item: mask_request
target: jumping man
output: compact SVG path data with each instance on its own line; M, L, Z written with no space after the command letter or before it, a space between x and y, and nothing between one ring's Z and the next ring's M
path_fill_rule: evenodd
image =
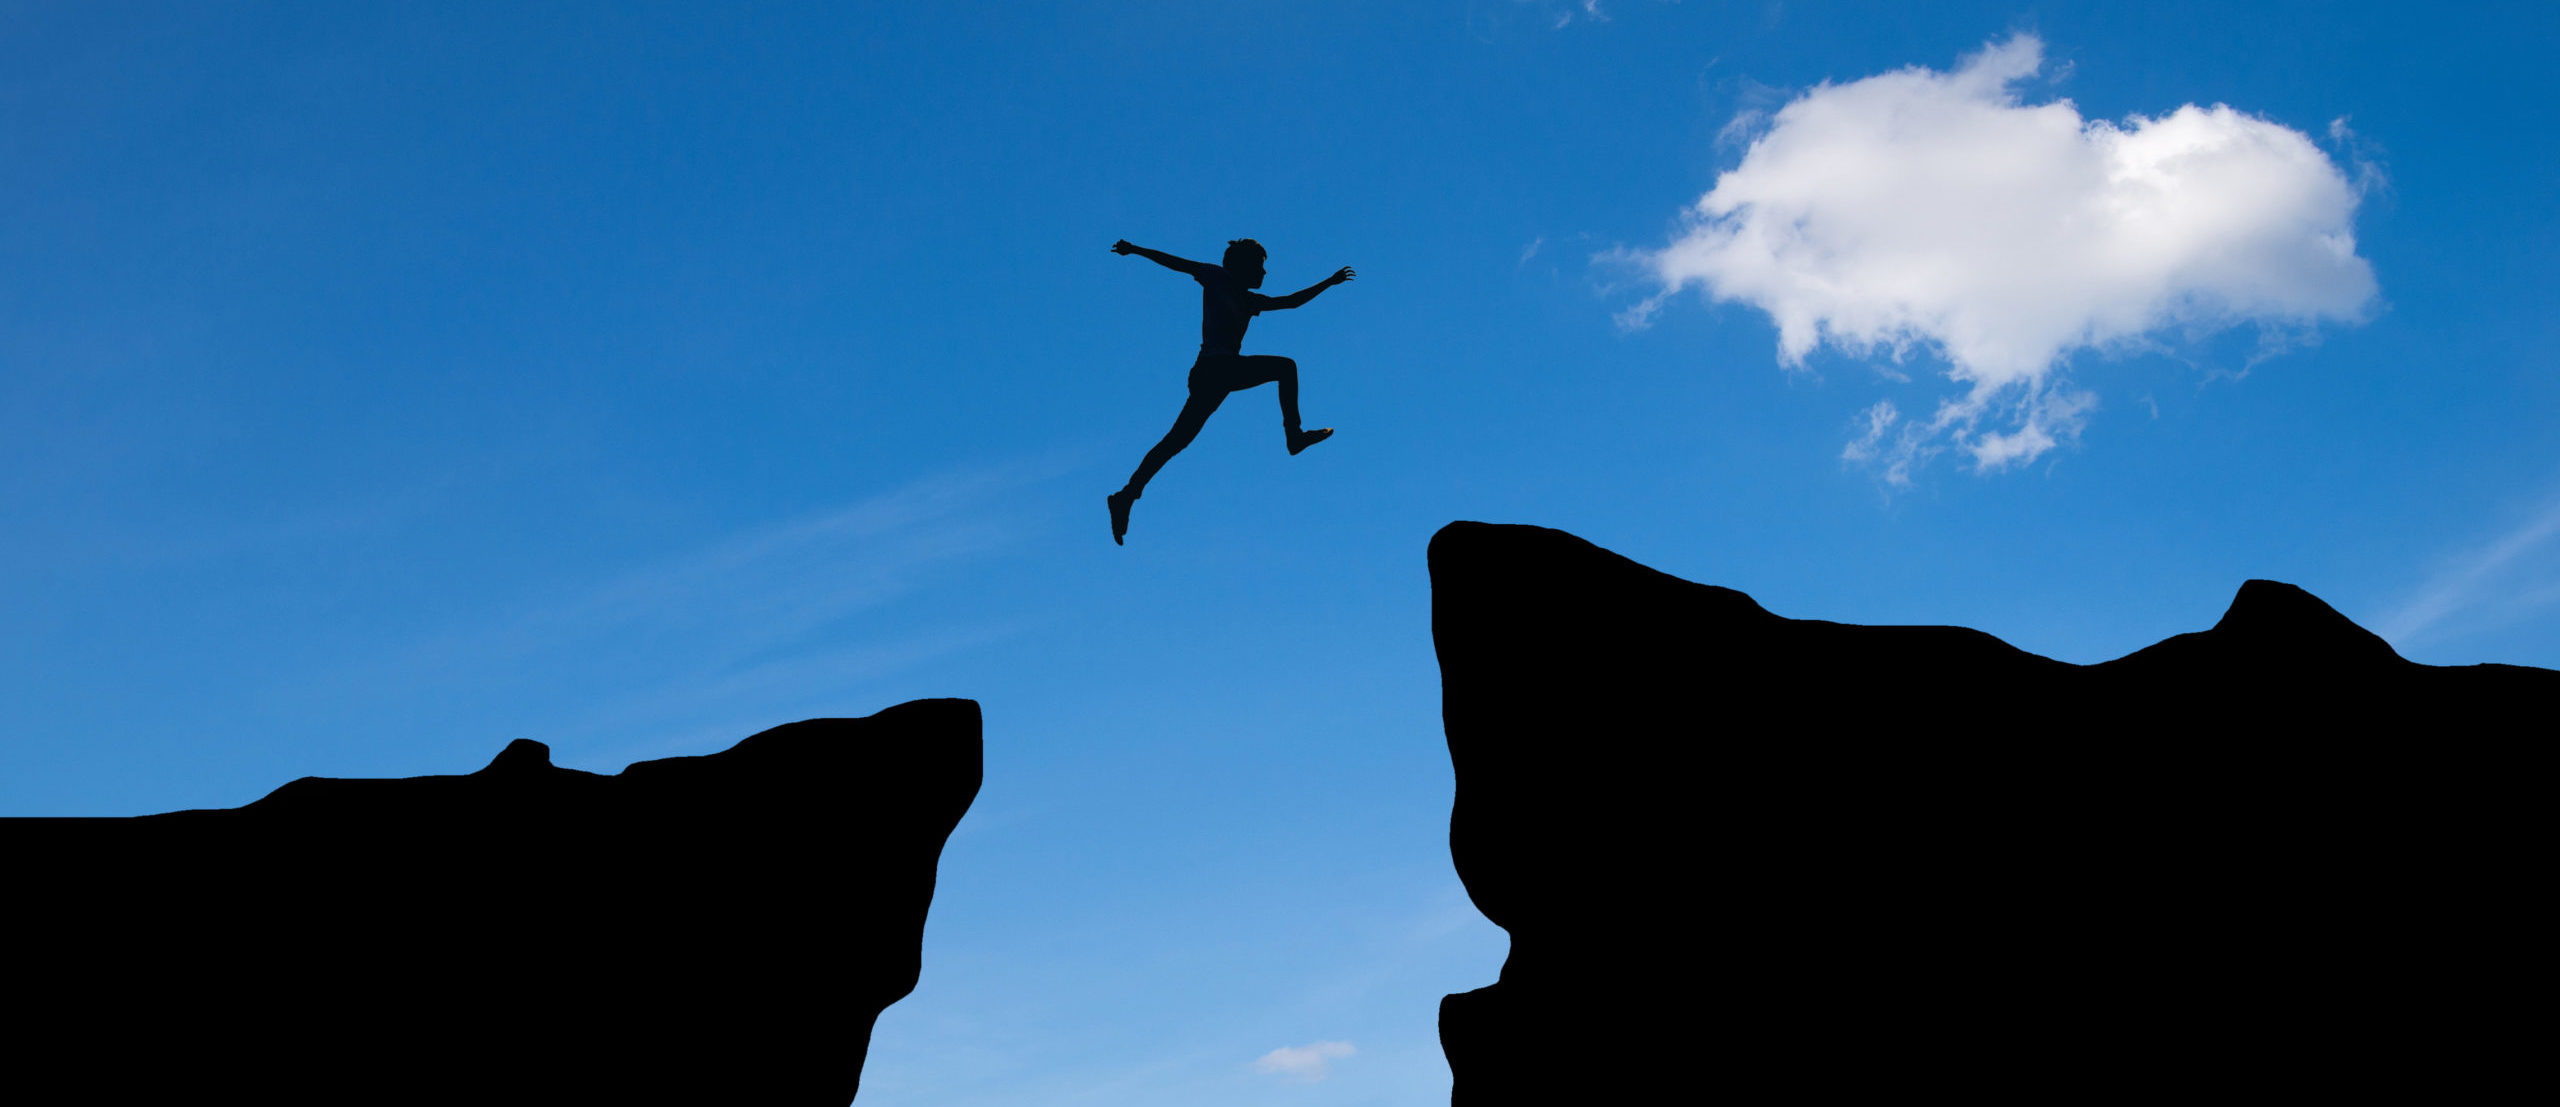
M1264 282L1267 250L1250 238L1231 241L1217 267L1184 259L1119 240L1111 248L1116 255L1136 254L1194 278L1203 288L1202 345L1188 379L1189 397L1169 432L1146 455L1122 490L1107 497L1115 543L1124 542L1131 505L1162 466L1190 443L1228 394L1275 381L1279 386L1279 401L1288 452L1293 456L1332 435L1332 427L1302 432L1299 412L1297 364L1290 358L1270 355L1244 356L1239 349L1250 318L1265 311L1300 307L1328 288L1355 278L1348 266L1306 289L1277 298L1254 292Z

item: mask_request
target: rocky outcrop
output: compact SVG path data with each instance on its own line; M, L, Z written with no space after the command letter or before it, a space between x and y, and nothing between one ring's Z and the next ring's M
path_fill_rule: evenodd
M64 1102L147 1102L236 1096L255 1103L665 1103L846 1104L854 1098L874 1019L918 983L922 934L942 846L978 791L982 762L979 708L969 700L927 700L859 719L814 719L761 732L718 754L641 762L612 777L555 767L541 743L518 740L478 773L391 780L301 779L243 808L126 819L9 821L10 1007L38 1024L10 1043L12 1086L58 1088Z
M1877 1093L1951 1092L1965 1099L2046 1103L2119 1098L2485 1101L2490 1088L2543 1086L2538 1041L2520 1012L2547 994L2548 720L2560 673L2507 666L2418 666L2299 588L2251 580L2217 625L2102 664L2075 667L1962 628L1857 626L1780 618L1739 592L1670 578L1554 530L1457 522L1432 541L1433 618L1457 788L1451 852L1473 900L1513 941L1497 984L1445 999L1440 1022L1459 1105L1879 1101Z

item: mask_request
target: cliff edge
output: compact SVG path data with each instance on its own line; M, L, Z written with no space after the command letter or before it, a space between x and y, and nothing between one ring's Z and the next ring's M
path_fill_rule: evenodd
M12 1008L36 1023L11 1044L12 1082L82 1102L142 1102L234 1091L260 1103L850 1103L879 1011L914 989L939 853L981 785L981 717L972 700L910 702L862 719L817 719L765 730L718 754L639 762L614 777L555 767L541 743L519 740L471 775L381 780L302 778L243 808L121 819L9 820Z
M1432 540L1433 619L1457 789L1450 848L1472 899L1513 941L1497 983L1444 1000L1440 1025L1459 1107L1568 1103L1831 1101L1845 1095L1941 1091L2004 1102L2068 1102L2120 1095L2291 1098L2325 1092L2416 1101L2542 1084L2519 1008L2546 994L2547 726L2560 674L2539 668L2418 666L2298 587L2251 580L2218 625L2097 666L2063 664L1965 628L1857 626L1777 617L1740 592L1671 578L1553 529L1456 522Z

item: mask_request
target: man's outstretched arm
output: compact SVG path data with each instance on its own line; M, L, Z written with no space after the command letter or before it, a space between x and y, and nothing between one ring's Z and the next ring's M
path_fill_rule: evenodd
M1124 239L1115 242L1111 248L1113 253L1121 255L1136 254L1170 269L1190 275L1196 275L1208 267L1203 264L1133 244Z
M1354 270L1349 267L1344 267L1325 279L1300 291L1272 299L1264 306L1264 310L1288 309L1303 305L1328 288L1354 279Z

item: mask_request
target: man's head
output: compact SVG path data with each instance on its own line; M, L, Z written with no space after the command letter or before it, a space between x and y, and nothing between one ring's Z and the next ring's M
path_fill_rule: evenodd
M1264 268L1267 252L1259 243L1249 237L1229 241L1220 266L1243 287L1248 289L1260 287L1264 279Z

